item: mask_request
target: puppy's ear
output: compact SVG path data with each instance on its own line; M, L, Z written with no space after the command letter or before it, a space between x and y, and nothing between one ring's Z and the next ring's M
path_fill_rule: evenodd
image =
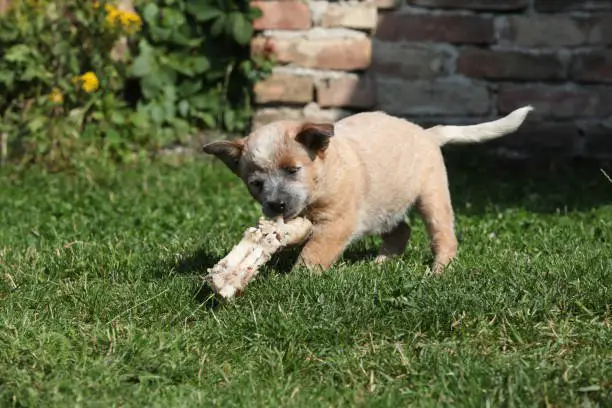
M244 142L243 138L238 140L230 141L225 140L221 141L212 142L203 146L203 150L205 153L213 155L220 159L230 170L236 174L238 174L238 165L244 149Z
M312 123L306 123L301 127L296 136L296 140L318 156L322 155L328 147L330 143L330 138L334 136L334 125L327 123L320 124Z

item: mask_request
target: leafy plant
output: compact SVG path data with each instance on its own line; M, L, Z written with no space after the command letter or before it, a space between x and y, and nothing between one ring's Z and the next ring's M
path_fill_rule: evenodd
M269 72L270 62L258 57L249 57L249 43L253 34L252 21L261 15L260 10L250 6L248 2L236 0L195 0L189 1L160 0L141 2L138 8L144 19L143 36L137 46L136 57L130 71L131 75L138 79L141 98L138 109L146 113L157 126L182 126L186 122L201 128L217 128L233 132L246 130L251 116L251 94L253 84Z
M138 14L121 10L105 2L83 2L76 0L58 2L42 0L18 1L12 2L8 13L0 18L0 43L4 52L0 60L0 97L1 131L9 136L12 147L22 153L23 160L43 159L54 164L70 161L80 152L84 152L94 147L107 153L118 153L123 151L122 145L130 139L123 129L127 118L121 113L127 107L122 97L129 53L116 53L119 38L135 34L143 24Z
M253 34L252 21L260 15L258 10L239 0L161 0L135 2L135 11L124 10L105 0L97 2L38 0L14 0L7 14L0 17L0 133L8 136L11 153L26 162L43 161L56 167L78 163L87 156L129 160L140 154L156 150L198 129L212 128L234 132L244 131L249 125L253 84L268 73L272 62L249 55L249 43Z

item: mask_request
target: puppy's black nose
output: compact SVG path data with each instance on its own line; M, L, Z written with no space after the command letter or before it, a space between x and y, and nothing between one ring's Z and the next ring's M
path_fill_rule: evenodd
M280 201L269 201L266 203L267 207L275 213L277 214L281 214L285 211L286 207L286 203L283 201L278 200Z

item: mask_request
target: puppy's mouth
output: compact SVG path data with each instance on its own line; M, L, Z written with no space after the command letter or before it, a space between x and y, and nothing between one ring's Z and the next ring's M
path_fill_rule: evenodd
M264 205L262 207L262 211L265 216L270 219L282 216L285 222L293 219L301 215L305 210L293 209L288 209L280 213L272 210Z

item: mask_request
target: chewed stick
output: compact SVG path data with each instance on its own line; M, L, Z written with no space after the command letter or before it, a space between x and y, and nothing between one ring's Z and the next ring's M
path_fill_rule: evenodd
M222 259L214 266L208 269L208 274L205 279L215 293L226 299L230 299L242 292L250 280L256 276L260 267L269 261L273 254L288 246L298 245L305 241L310 234L312 226L311 222L304 218L296 218L285 223L282 219L276 220L270 220L261 218L256 228L251 227L246 230L241 241L234 247L229 254Z

